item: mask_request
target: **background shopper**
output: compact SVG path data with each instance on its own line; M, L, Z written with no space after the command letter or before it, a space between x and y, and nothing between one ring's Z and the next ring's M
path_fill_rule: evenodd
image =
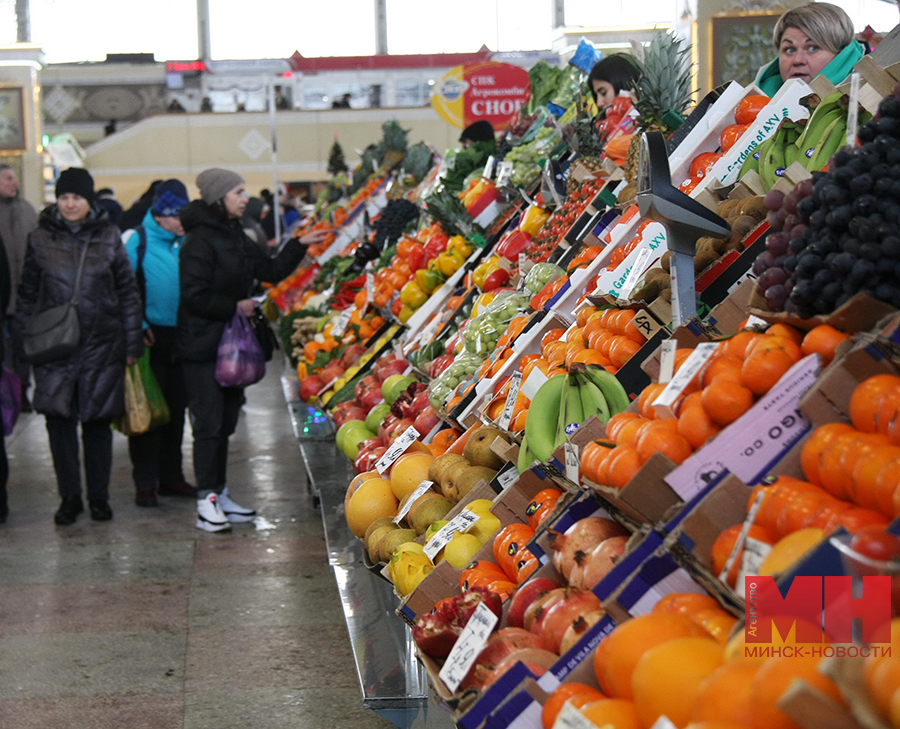
M630 92L639 75L637 67L629 57L623 54L613 54L602 59L593 66L587 80L588 87L598 108L602 112L609 108L622 91Z
M135 363L143 350L141 331L141 306L134 275L117 229L94 203L94 181L85 169L71 168L62 172L56 186L57 203L46 208L40 215L39 226L29 237L15 319L16 326L22 331L33 314L71 301L83 247L88 246L77 304L81 340L78 351L67 358L35 366L34 410L44 414L62 503L54 518L58 525L72 524L83 509L77 428L81 421L87 491L92 520L107 520L113 516L107 499L112 457L111 419L124 413L123 379L126 363Z
M257 242L247 237L241 221L248 199L243 178L233 171L214 168L201 172L196 181L202 199L190 203L180 212L186 235L180 257L180 304L178 312L178 352L182 359L194 441L194 467L198 490L198 513L196 526L206 531L222 531L230 528L230 522L250 521L256 512L240 506L231 499L226 486L228 438L234 432L243 398L243 388L223 388L216 381L215 374L218 345L226 325L239 310L249 317L255 313L256 302L248 296L255 281L280 281L294 270L305 254L306 245L323 239L328 231L319 231L287 242L277 258L268 258Z
M127 237L126 249L136 277L143 304L144 342L149 349L150 365L162 391L170 412L170 421L165 425L148 432L129 437L129 454L132 462L137 506L158 506L157 495L196 497L196 488L186 482L183 470L182 445L187 400L181 364L175 355L177 317L180 291L179 276L179 255L184 233L179 214L189 200L187 188L176 178L159 183L155 190L153 202L140 227Z

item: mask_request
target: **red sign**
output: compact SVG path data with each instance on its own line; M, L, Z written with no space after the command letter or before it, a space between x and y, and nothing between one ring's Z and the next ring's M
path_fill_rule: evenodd
M519 66L494 62L486 62L470 65L455 67L436 83L432 103L440 115L450 123L463 128L478 120L488 120L496 129L504 126L528 100L530 95L530 83L527 71Z

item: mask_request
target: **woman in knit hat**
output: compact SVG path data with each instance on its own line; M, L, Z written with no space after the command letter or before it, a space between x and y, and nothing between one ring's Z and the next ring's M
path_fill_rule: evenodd
M243 178L233 171L214 168L203 171L195 180L202 198L188 204L180 214L186 235L180 254L180 304L178 312L177 350L183 363L194 442L193 454L198 493L196 528L213 532L230 529L231 523L251 521L257 512L238 505L225 487L229 436L234 432L243 398L243 388L223 388L215 380L218 345L226 325L239 310L249 317L255 313L256 302L249 296L255 281L279 282L290 274L304 257L307 245L321 241L328 231L318 231L288 242L275 258L269 258L257 243L247 237L241 221L248 199Z
M16 326L23 330L32 315L72 301L81 259L84 263L76 301L81 337L79 349L68 357L34 366L35 385L33 410L44 414L62 504L54 517L58 525L72 524L83 509L79 458L78 425L80 421L90 518L101 521L112 518L108 492L112 459L111 419L124 413L124 372L126 364L135 363L143 350L141 331L141 305L135 278L117 227L109 221L106 212L95 205L94 181L85 169L71 168L62 172L56 186L57 203L42 210L37 229L29 236L15 316Z

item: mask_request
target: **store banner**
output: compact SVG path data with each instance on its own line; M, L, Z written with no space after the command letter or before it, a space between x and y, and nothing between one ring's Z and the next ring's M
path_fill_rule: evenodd
M432 97L432 105L441 117L451 124L463 129L477 120L487 120L497 129L503 127L527 101L530 95L530 83L527 71L519 66L494 62L485 62L471 65L462 65L453 68L436 83Z

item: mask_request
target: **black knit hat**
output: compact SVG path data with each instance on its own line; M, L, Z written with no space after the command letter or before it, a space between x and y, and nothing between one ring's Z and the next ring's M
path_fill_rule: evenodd
M55 192L57 199L66 193L71 193L81 196L93 204L95 198L94 185L94 181L88 170L81 168L68 168L61 173L56 184Z
M459 140L460 142L468 140L473 142L484 141L495 141L495 134L493 126L486 120L479 120L465 128L462 133Z

